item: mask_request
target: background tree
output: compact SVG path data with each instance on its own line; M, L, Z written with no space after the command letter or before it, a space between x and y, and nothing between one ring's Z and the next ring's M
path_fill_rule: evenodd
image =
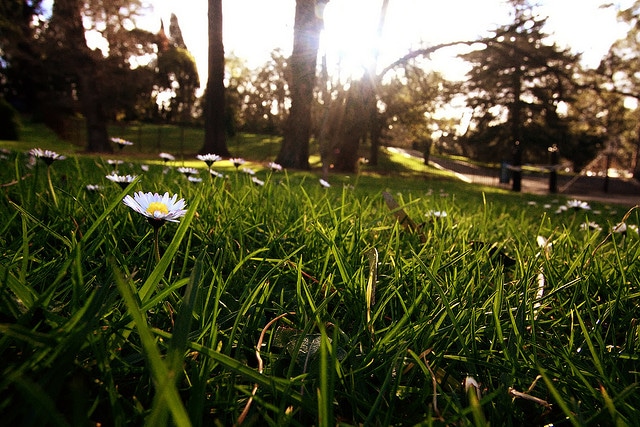
M53 5L52 15L45 28L36 38L43 43L44 58L43 63L46 67L46 75L42 81L46 82L46 94L41 102L56 114L46 114L47 119L64 130L65 117L80 112L86 123L86 149L93 152L110 151L111 147L107 132L107 122L121 113L123 103L136 98L129 93L124 93L123 89L139 89L130 82L142 74L133 70L138 64L136 59L153 55L157 48L157 37L151 33L137 29L135 23L141 5L135 0L114 0L109 2L70 0L56 0ZM87 45L86 32L105 42L104 50L91 50Z
M365 90L365 109L367 116L367 132L370 144L369 162L373 165L377 165L381 132L382 128L378 125L378 121L377 90L380 84L380 78L376 73L379 56L379 45L381 41L388 8L389 0L382 0L376 36L377 42L374 47L373 57L371 63L367 66L364 77Z
M172 46L158 54L158 70L163 86L158 89L171 93L168 105L169 117L170 121L185 123L191 119L196 99L196 92L200 85L196 62L192 55L185 49L176 46Z
M329 0L296 0L293 49L290 61L290 76L289 87L291 91L291 106L284 133L281 148L275 161L288 168L309 169L309 144L312 126L312 106L314 90L316 83L316 69L320 34L322 27L322 9Z
M614 43L611 47L607 55L601 62L597 71L600 77L595 86L599 92L608 92L616 94L623 99L626 97L635 99L635 104L634 108L628 108L627 117L635 123L629 125L635 130L619 136L619 156L624 156L625 151L632 162L630 166L636 179L640 179L640 128L637 124L640 113L638 106L640 98L640 1L635 1L632 5L619 13L620 20L627 23L629 27L626 37Z
M171 13L169 31L170 36L166 37L163 23L159 33L159 42L157 62L158 81L156 91L170 98L162 104L162 108L166 120L174 123L178 122L183 124L192 121L195 112L194 108L196 104L197 91L200 85L197 67L195 59L187 49L183 39L181 30L176 15Z
M222 31L223 29L222 0L208 0L208 77L205 95L204 115L205 127L204 143L199 152L217 154L221 156L230 156L226 141L225 124L225 88L224 84L225 72L225 63Z
M107 116L102 102L106 94L101 83L107 81L100 66L102 55L99 51L93 51L87 46L83 21L83 2L79 0L56 0L53 7L53 12L50 24L52 48L57 64L56 70L63 74L58 81L64 81L65 75L75 83L79 100L86 123L87 135L87 142L86 149L90 152L105 152L112 151L107 132ZM61 88L70 96L70 87Z
M423 152L431 147L426 145L433 142L432 133L447 133L452 131L451 126L448 120L438 118L438 112L450 102L457 85L445 79L441 73L426 71L426 67L416 61L412 61L397 70L392 79L380 86L379 95L382 106L377 116L377 122L382 139L390 142L395 146L400 146L417 149Z
M473 110L473 126L463 139L474 157L484 160L494 161L511 157L515 142L519 141L522 156L531 161L546 161L547 148L553 143L561 144L566 132L566 125L556 111L561 102L570 101L573 70L579 57L559 48L554 44L547 44L547 35L543 32L544 20L535 18L529 9L518 9L513 24L499 29L493 39L486 41L485 47L460 56L473 66L463 87L467 94L467 103Z
M377 165L380 138L384 127L378 106L380 86L380 77L376 73L379 53L378 44L382 36L389 0L382 0L380 11L376 36L378 43L374 43L372 55L369 61L363 65L364 75L357 81L352 81L345 85L335 84L333 93L328 92L326 83L329 79L325 64L323 68L325 82L320 90L321 103L324 111L319 130L322 153L323 169L327 170L325 163L329 163L333 170L341 172L352 172L356 170L361 153L360 146L368 141L370 145L369 159L370 165Z
M43 115L38 109L43 92L46 87L46 68L43 63L45 57L42 47L42 34L45 28L41 0L36 0L28 2L21 0L3 0L0 4L0 94L20 112L42 117Z
M227 105L233 112L235 121L240 129L246 132L261 133L271 135L282 135L289 110L289 90L287 72L288 60L278 48L271 53L271 58L263 65L255 69L249 69L244 61L234 56L227 57Z

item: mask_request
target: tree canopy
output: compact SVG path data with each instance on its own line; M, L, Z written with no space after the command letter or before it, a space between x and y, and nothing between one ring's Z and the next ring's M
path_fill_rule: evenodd
M560 104L571 100L573 76L579 57L548 42L548 38L543 29L545 21L523 11L517 15L513 24L499 28L495 37L486 41L483 48L461 55L472 67L462 88L467 95L467 105L473 109L474 125L464 137L468 147L475 157L487 160L510 159L514 143L519 140L525 157L539 161L546 159L547 148L557 142L562 141L566 132L566 126L558 112Z
M362 80L335 81L318 61L323 24L322 9L328 0L297 0L292 53L290 58L275 50L265 66L249 70L239 58L225 58L222 36L222 0L209 0L209 74L204 98L199 105L195 94L200 84L194 59L187 49L175 14L168 25L169 37L136 28L137 15L146 12L139 0L97 1L55 0L51 17L44 16L39 0L28 2L10 0L0 3L0 84L3 98L16 109L44 119L64 136L66 118L81 113L87 124L87 150L109 151L106 123L115 120L158 120L187 123L204 107L205 142L199 151L229 156L226 139L238 129L284 136L276 161L287 167L309 169L309 144L315 137L324 161L338 171L354 171L359 157L368 155L375 162L379 142L426 147L432 143L437 149L493 162L511 158L516 140L526 162L547 162L549 146L557 146L563 159L572 161L576 170L585 166L604 150L615 150L618 157L637 166L640 142L635 109L629 108L628 98L640 99L638 81L638 21L640 1L620 13L620 18L631 26L627 37L615 43L597 70L584 70L580 64L580 56L557 46L545 32L546 19L539 17L527 0L511 0L513 21L497 27L489 37L419 46L382 68L375 60L365 66ZM472 66L464 82L451 82L428 68L429 54L460 43L478 48L460 56ZM455 134L459 118L440 115L453 99L473 111L465 134ZM381 0L378 32L381 36L388 1ZM100 49L88 48L87 39L101 40ZM155 98L160 92L168 96L160 110Z

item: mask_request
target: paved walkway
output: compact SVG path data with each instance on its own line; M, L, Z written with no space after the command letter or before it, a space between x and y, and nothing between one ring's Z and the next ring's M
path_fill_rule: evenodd
M587 201L595 201L623 205L629 207L640 206L640 182L634 179L608 178L607 191L605 192L605 177L573 176L558 175L557 180L558 194L568 198L574 198ZM499 179L499 171L485 168L466 162L431 156L429 165L452 172L459 179L466 182L511 189L511 184L500 184ZM522 178L521 193L538 194L549 194L549 179L547 174L532 175L525 173ZM395 149L393 150L401 151L412 156L422 158L422 153L414 150Z

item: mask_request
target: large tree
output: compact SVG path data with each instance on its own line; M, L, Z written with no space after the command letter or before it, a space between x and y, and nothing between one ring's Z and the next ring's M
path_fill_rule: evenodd
M303 169L309 169L309 144L312 126L312 111L313 95L316 82L316 69L320 34L322 27L322 9L329 0L296 0L293 48L290 63L290 74L291 106L280 151L275 161L285 167Z
M46 35L49 77L57 93L49 95L49 102L65 103L72 113L77 107L86 120L86 150L92 152L107 152L112 150L108 137L107 123L121 108L118 98L122 88L126 87L137 91L136 86L128 84L141 74L133 68L135 58L151 55L157 50L157 36L136 28L135 23L141 4L136 0L87 1L79 0L55 0ZM103 51L99 49L91 50L87 44L87 30L95 37L99 36L106 44ZM128 95L124 96L128 99L133 99Z
M516 9L514 23L497 30L496 37L485 41L485 47L460 56L472 65L464 89L467 94L467 104L474 110L474 127L465 137L467 143L475 149L476 156L493 161L509 158L518 165L524 159L535 160L546 159L547 148L554 143L561 144L566 128L557 111L560 103L569 100L574 69L580 58L550 42L543 30L545 20L536 18L529 8ZM520 190L517 175L514 179L514 190Z
M225 91L224 82L225 64L223 38L222 29L223 31L222 0L208 0L208 77L205 95L204 117L205 127L204 143L199 152L217 154L221 156L230 156L226 141L225 118Z
M77 93L86 122L87 136L86 150L90 152L103 152L112 151L108 136L107 125L107 118L102 102L105 95L101 83L105 76L101 74L100 64L102 54L98 51L89 49L86 42L83 21L83 10L84 2L80 0L55 0L50 26L52 31L53 40L53 49L60 61L64 61L73 67L58 68L77 84Z

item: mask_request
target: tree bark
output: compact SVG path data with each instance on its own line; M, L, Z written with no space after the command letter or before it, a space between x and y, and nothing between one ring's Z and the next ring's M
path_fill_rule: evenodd
M316 69L320 32L322 28L322 20L318 13L318 7L323 5L329 0L296 0L293 49L290 63L291 71L291 110L285 126L283 142L275 161L286 168L309 169L309 143L311 135L311 108L313 100L313 92L316 81Z
M99 55L87 47L82 20L82 0L56 0L54 4L52 19L54 27L58 37L60 49L59 54L73 65L75 72L74 80L77 84L77 94L86 123L86 152L112 152L112 148L109 142L107 126L107 119L102 106L102 95L98 66L94 55Z
M208 78L205 96L205 105L204 109L205 129L204 144L200 150L203 154L208 153L217 154L224 157L229 157L230 153L227 147L225 127L225 103L224 70L225 63L222 33L223 22L222 13L222 0L208 0L209 15L208 26L209 47L208 52Z
M360 82L354 82L346 94L346 98L337 110L336 115L332 121L334 131L331 139L333 142L333 146L331 154L333 171L347 173L352 173L356 171L359 157L359 149L361 141L365 139L367 134L367 127L369 118L365 112L367 107L366 100L370 88Z

